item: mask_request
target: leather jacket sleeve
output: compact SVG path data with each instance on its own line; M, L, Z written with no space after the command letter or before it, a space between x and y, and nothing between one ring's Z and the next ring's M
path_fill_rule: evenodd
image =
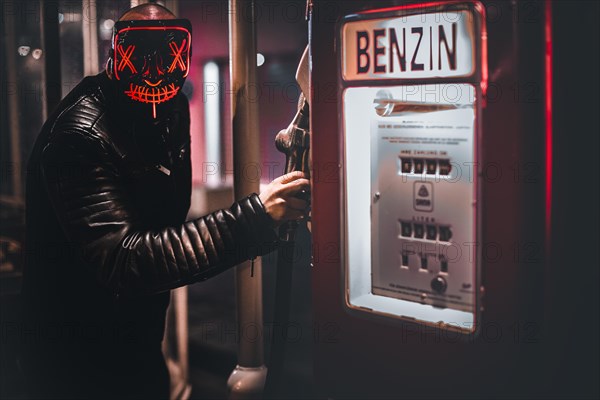
M178 226L169 226L156 230L143 229L129 200L127 192L120 180L118 170L108 148L100 141L79 132L63 132L43 149L41 161L41 173L50 201L72 247L100 282L116 295L152 294L206 279L244 261L273 250L278 242L270 219L257 195L253 194L235 203L228 209L219 210L203 217L188 221Z

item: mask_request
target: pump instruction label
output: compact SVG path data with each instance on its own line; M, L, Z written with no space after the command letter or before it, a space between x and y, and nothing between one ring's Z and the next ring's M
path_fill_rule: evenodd
M347 224L346 236L348 252L347 265L349 303L389 313L429 322L461 323L472 320L475 311L476 263L476 175L473 170L476 160L475 85L449 83L426 85L348 88L344 92L345 193Z
M475 242L474 213L475 190L472 175L463 168L473 163L475 155L473 89L471 85L452 84L459 96L440 100L445 96L432 94L447 92L447 85L414 85L416 98L402 93L395 88L379 89L372 100L374 111L361 110L371 117L371 192L374 200L371 206L371 260L372 294L430 305L440 309L448 308L460 311L470 311L475 303L472 291L465 292L462 288L474 286L474 257L468 244ZM435 102L426 102L428 93Z

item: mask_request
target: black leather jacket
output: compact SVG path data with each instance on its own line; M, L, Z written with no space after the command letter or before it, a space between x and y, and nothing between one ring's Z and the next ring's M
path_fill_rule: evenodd
M25 369L37 394L88 396L165 394L165 371L160 350L170 289L209 278L243 261L273 250L277 243L271 220L255 193L235 203L229 209L219 210L201 218L185 222L190 203L191 187L189 105L184 95L178 95L169 117L155 124L149 111L146 121L135 118L120 105L119 98L105 73L84 79L62 102L45 124L38 138L28 164L27 191L27 239L23 294L26 318L23 333Z

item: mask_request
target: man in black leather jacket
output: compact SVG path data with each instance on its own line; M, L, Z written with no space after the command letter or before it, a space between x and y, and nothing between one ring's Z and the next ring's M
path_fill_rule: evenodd
M157 106L154 119L147 104L135 104L118 89L113 72L115 66L109 66L106 72L84 79L61 103L44 125L29 160L27 186L27 233L26 266L23 285L24 311L22 364L31 394L36 397L127 397L168 398L169 380L161 350L169 290L211 277L241 262L272 251L278 243L273 228L284 221L302 217L307 203L293 196L309 187L302 174L290 174L272 181L261 195L251 194L226 209L186 222L191 192L189 109L187 98L181 93ZM128 11L121 20L168 20L175 17L158 5L145 5Z

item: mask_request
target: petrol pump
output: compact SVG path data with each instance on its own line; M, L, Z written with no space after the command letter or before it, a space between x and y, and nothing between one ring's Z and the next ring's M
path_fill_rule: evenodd
M315 0L310 3L311 110L313 277L313 296L315 327L315 377L322 392L330 397L488 395L523 393L543 381L542 308L547 207L546 118L547 74L546 51L548 8L544 2L502 2L470 1L426 2L332 2Z

